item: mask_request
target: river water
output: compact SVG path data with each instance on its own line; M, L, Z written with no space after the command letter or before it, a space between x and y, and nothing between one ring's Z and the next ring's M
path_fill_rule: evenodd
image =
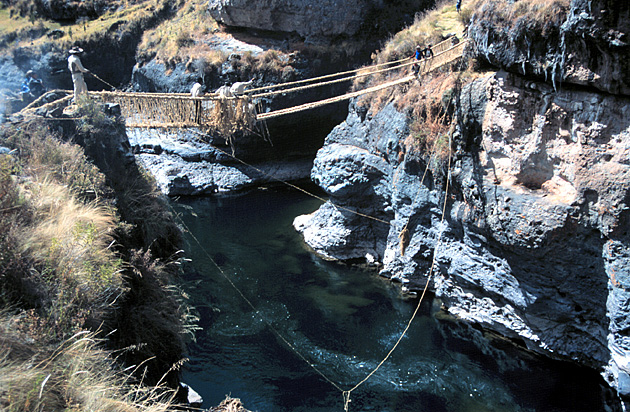
M205 407L216 406L228 395L241 399L246 408L259 412L344 411L342 391L351 389L376 367L401 335L417 304L416 300L402 298L398 287L380 278L372 271L321 260L309 251L291 225L296 216L315 211L321 202L296 191L269 189L236 195L176 200L173 205L191 232L187 237L187 252L192 261L187 265L184 286L200 317L196 340L189 345L189 362L183 372L183 380L203 396ZM564 411L601 411L613 396L596 372L565 363L550 361L518 349L508 342L445 316L437 300L427 297L399 347L371 378L350 393L349 411L409 412Z

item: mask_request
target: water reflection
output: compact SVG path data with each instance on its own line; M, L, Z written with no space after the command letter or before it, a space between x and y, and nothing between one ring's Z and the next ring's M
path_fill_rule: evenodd
M184 372L184 379L204 397L206 406L216 405L228 394L241 398L247 408L263 412L343 410L342 393L316 372L315 367L342 389L350 389L376 367L400 336L413 312L416 302L401 299L397 287L364 270L320 260L309 252L291 226L294 216L314 211L321 203L296 192L269 190L238 196L180 200L174 205L203 247L198 247L191 239L187 249L193 261L187 272L188 290L199 313L201 330L190 347L190 363ZM612 396L595 373L560 363L545 361L517 350L502 339L487 337L484 332L440 315L439 303L427 299L399 348L371 379L352 393L351 411L471 412L476 411L593 411L603 410L604 399ZM232 288L212 261L211 257L252 303L254 309ZM305 357L315 368L310 367L298 353Z

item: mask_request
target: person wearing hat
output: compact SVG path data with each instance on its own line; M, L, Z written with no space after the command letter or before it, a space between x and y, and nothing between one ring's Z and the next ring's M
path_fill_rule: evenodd
M45 89L42 82L38 77L37 73L32 70L28 70L25 78L21 86L21 92L22 100L27 101L31 101L40 96L45 92Z
M84 50L79 47L75 46L69 50L68 67L72 75L73 84L74 88L74 101L76 104L78 96L84 93L87 93L87 86L85 82L83 73L90 73L89 70L84 68L79 57L79 56Z
M415 60L422 60L423 56L423 51L421 46L419 45L416 46L415 56Z
M37 73L31 70L27 71L27 78L30 72L30 79L28 84L30 91L31 95L36 98L42 95L46 90L41 79L39 78Z

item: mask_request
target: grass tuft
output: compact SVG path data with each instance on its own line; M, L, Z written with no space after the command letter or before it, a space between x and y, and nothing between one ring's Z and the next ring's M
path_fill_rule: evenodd
M174 393L163 387L148 388L131 384L130 377L113 367L112 354L100 348L101 343L93 333L81 331L55 345L35 340L34 336L18 331L14 326L23 320L5 313L0 314L0 394L0 408L8 412L27 411L62 410L79 412L96 411L132 411L157 412L175 410Z

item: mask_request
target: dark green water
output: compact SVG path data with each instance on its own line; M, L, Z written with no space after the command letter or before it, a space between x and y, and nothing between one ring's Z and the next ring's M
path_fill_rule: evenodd
M340 388L347 390L363 379L383 358L399 337L418 302L402 299L396 286L379 278L375 273L321 260L309 252L290 224L296 216L314 211L321 203L301 193L284 190L261 190L242 195L195 199L180 199L173 205L201 245L188 236L187 255L193 259L187 270L185 287L201 318L196 342L190 344L190 361L184 372L184 380L204 397L204 407L215 406L228 395L240 398L248 409L262 412L303 411L343 411L342 393L306 363L297 351ZM440 315L438 303L427 297L408 333L392 356L368 381L352 392L350 411L476 412L497 411L600 411L612 396L596 372L532 356L499 339L490 340L480 331ZM211 261L218 264L256 309L252 309ZM268 324L294 347L289 347Z

